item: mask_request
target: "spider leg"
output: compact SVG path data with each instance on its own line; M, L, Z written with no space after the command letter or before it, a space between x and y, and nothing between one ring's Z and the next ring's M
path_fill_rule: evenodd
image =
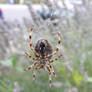
M30 48L37 56L41 57L38 53L37 54L33 48L32 43L32 32L34 28L34 26L32 26L32 29L31 27L29 36L30 42ZM34 61L38 59L34 58L26 52L25 51L26 56L27 56L33 60Z
M38 53L37 54L33 48L32 43L32 32L34 28L34 25L32 25L32 29L31 27L29 36L30 42L30 49L38 56L40 56Z
M57 78L56 74L52 66L50 64L49 66L52 70L52 72L55 77L56 78Z
M33 68L31 67L33 67L38 63L37 62L33 63L30 67L29 65L26 69L23 70L25 71L29 71L29 70Z
M37 72L37 68L35 68L33 75L33 82L36 78L35 79Z
M46 67L49 73L49 87L51 88L52 79L51 76L51 71L49 67L47 65Z
M32 26L32 29L31 27L29 36L30 42L30 48L33 52L34 51L32 45L32 32L34 28L34 26Z
M25 55L30 58L34 61L38 59L34 58L30 55L28 54L30 53L25 52Z
M46 56L47 57L53 56L53 55L57 54L60 48L61 39L60 38L60 32L58 32L58 45L56 49L53 53Z
M53 60L49 61L49 63L52 63L56 61L63 56L61 55L63 54L60 55Z

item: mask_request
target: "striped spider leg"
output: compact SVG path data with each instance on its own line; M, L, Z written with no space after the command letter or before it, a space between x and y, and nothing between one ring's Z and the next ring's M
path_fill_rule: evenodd
M57 78L56 74L52 66L49 64L49 66L52 72L55 77L56 78Z
M34 62L32 65L28 66L25 70L24 68L24 71L28 71L32 69L32 67L37 66L35 65L39 62L38 61Z
M56 79L56 74L52 66L51 67L51 63L55 62L56 61L62 57L62 54L60 55L54 59L49 61L49 67L51 68L52 72Z
M32 29L31 27L29 36L30 42L30 48L34 53L34 50L32 46L32 32L34 28L34 26L32 26ZM34 58L26 52L25 51L25 55L33 60L35 60L35 58Z
M49 63L52 63L56 61L62 57L62 54L60 55L54 59L49 61Z
M34 28L34 26L32 26L32 29L31 27L29 36L30 42L30 48L33 52L34 50L32 44L32 32Z
M51 82L52 83L51 73L52 75L51 70L49 66L46 66L47 70L49 74L49 86L51 89L51 84L52 86Z
M46 56L47 57L49 57L55 55L59 52L61 40L60 37L60 32L58 32L58 45L56 49L53 53Z
M49 75L49 85L51 89L51 84L52 80L51 76L52 74L56 77L54 78L57 78L56 75L56 74L52 66L51 67L51 63L52 63L59 59L59 57L60 59L62 55L59 55L59 56L52 60L50 60L48 66L45 67L47 68Z
M33 82L36 78L36 76L38 68L37 67L34 69L33 78Z
M42 69L46 70L46 68L44 64L40 62L41 60L41 58L39 58L37 64L33 67L35 67L34 70L33 76L33 80L35 80L36 74L38 69ZM47 60L45 58L44 63L47 63L45 61Z
M38 59L34 58L26 52L25 51L25 55L33 60L35 62L30 66L29 66L24 70L27 71L28 71L37 64L37 60ZM31 30L30 28L30 33L29 37L30 41L30 49L35 53L37 53L35 54L39 56L39 54L34 51L32 44L32 32L34 28L34 26L32 26Z
M29 36L30 42L30 48L37 56L41 56L37 53L36 53L32 45L32 32L34 28L34 25L32 25L32 29L31 27Z
M36 66L35 64L35 66L33 76L33 82L36 78L37 70L40 69L40 63L38 59Z

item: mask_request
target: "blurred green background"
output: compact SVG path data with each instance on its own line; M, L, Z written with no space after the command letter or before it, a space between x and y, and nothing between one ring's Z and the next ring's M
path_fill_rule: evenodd
M0 53L0 92L92 92L92 39L92 0L40 0L0 0ZM37 72L36 81L32 81L32 78L34 69L33 69L28 72L24 72L24 69L28 66L32 64L32 60L31 60L24 55L25 51L29 52L33 57L35 57L33 52L30 50L29 45L29 31L33 24L35 27L32 34L32 42L34 47L36 43L39 39L43 38L48 40L51 44L53 48L54 51L57 45L57 33L60 32L61 36L61 45L59 53L51 58L53 59L62 53L62 58L52 64L56 73L57 77L57 79L55 79L53 75L52 78L52 87L50 90L49 85L48 74L46 71L40 70Z

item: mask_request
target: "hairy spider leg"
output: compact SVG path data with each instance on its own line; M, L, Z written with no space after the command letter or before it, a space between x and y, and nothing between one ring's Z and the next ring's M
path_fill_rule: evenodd
M30 42L30 49L38 56L40 56L38 53L37 54L33 48L32 43L32 32L34 28L34 25L32 25L32 29L31 27L29 36ZM30 55L29 57L31 57Z
M37 69L36 67L34 70L33 77L33 81L36 79Z
M57 78L56 74L52 66L50 64L49 67L50 67L52 72L55 77L56 78Z
M33 52L32 41L32 32L34 28L34 25L32 25L32 29L31 27L29 36L30 42L30 48Z
M33 67L38 63L36 62L34 63L26 68L26 69L23 70L26 71L30 71L28 70L32 69L32 67Z
M46 56L47 57L53 56L53 55L57 54L60 48L61 39L60 38L60 32L58 32L58 45L56 49L53 53Z
M45 67L42 67L40 66L40 62L37 62L36 67L35 65L35 69L33 75L33 80L34 82L37 72L38 69L42 69L46 70Z
M61 55L63 54L60 55L53 60L50 61L50 63L52 63L56 61L63 56Z
M50 68L47 66L46 67L49 73L49 85L50 89L52 85L51 82L52 84L51 72Z
M38 59L34 58L26 52L25 51L25 55L30 58L34 61Z

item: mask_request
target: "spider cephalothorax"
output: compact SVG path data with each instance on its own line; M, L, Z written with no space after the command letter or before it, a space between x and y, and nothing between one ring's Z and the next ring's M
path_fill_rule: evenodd
M31 33L32 35L32 31L34 27L33 25L32 28L31 28L29 37L30 41L30 49L34 52L35 56L35 58L34 58L31 56L26 52L25 54L30 58L33 60L33 64L26 68L25 71L27 71L31 69L33 66L34 68L33 80L34 78L35 80L36 73L38 69L43 69L47 71L48 71L49 75L50 88L51 86L51 77L52 73L56 78L56 75L52 66L51 67L51 63L56 62L54 61L58 60L58 58L59 58L63 55L60 55L53 60L53 58L51 61L51 57L53 57L53 55L57 54L59 50L60 44L61 43L60 40L60 33L58 33L58 46L54 52L53 53L52 47L48 41L44 39L42 39L38 40L34 48L33 49L32 42L32 37Z

